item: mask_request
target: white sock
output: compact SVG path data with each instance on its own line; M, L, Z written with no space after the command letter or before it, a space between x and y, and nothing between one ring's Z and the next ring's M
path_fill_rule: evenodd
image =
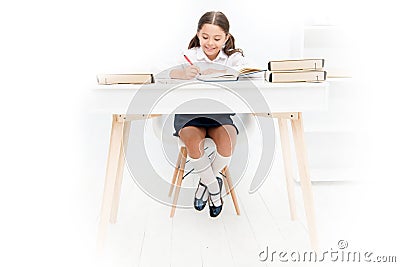
M212 193L218 193L219 191L219 185L214 174L210 161L206 154L203 154L200 158L191 160L191 163L196 173L198 173L200 177L200 181L208 187L208 191ZM200 198L203 192L203 190L197 190L196 195L197 198ZM214 205L219 206L219 195L218 197L218 201L214 201ZM203 201L207 194L207 198L208 197L208 193L204 193Z
M231 159L231 156L226 157L221 155L216 151L215 152L215 157L211 165L215 176L218 177L222 178L222 176L220 173L227 165L228 167Z
M227 166L229 165L231 158L231 156L225 157L219 154L216 149L215 153L215 157L211 165L213 172L215 177L220 177L221 179L223 178L221 174L222 170ZM222 204L220 200L220 196L218 195L211 195L210 197L215 206L218 206Z

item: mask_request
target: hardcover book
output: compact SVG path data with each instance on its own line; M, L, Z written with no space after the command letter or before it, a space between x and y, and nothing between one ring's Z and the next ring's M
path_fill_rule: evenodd
M296 82L321 82L326 80L327 72L325 71L287 71L285 72L276 72L266 73L265 78L268 81L274 83Z
M153 74L99 74L101 75L97 75L97 78L98 84L102 85L123 84L145 84L154 83L154 78Z
M271 71L280 71L301 70L322 70L324 66L324 59L299 59L297 60L290 60L270 61L268 64L268 70Z

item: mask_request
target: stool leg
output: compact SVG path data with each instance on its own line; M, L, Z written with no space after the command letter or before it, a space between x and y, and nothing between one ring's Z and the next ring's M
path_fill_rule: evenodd
M185 166L186 162L187 152L186 148L183 148L181 161L180 165L178 178L175 192L173 201L173 205L171 209L170 217L172 218L174 216L178 199L179 194L182 182L184 171Z
M286 119L278 118L278 122L281 142L282 151L284 167L286 179L286 183L289 203L291 217L292 221L297 219L297 214L296 210L295 201L294 184L293 177L292 160L290 152L290 146L288 130L287 121Z
M168 195L170 197L172 193L175 186L175 185L179 170L182 158L183 151L184 147L181 147L176 164L172 180L170 188Z
M230 174L229 170L226 166L223 172L225 179L225 181L228 185L228 191L230 192L233 203L236 211L237 215L240 215L240 211L237 199L236 193L234 189Z
M226 168L224 168L222 172L223 173L223 177L225 181L224 183L225 187L225 188L227 195L231 194L231 190L228 184L226 176Z

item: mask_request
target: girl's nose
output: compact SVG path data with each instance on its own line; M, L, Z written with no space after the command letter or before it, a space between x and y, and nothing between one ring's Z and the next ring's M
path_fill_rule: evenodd
M205 44L210 45L214 45L214 42L211 40L207 40L207 43Z

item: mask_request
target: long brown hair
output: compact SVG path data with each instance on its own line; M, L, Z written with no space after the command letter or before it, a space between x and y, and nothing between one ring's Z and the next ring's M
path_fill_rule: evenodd
M225 34L229 35L228 40L227 40L223 49L223 52L229 56L236 52L240 52L243 56L243 50L235 47L235 40L233 36L229 32L229 26L230 28L229 22L226 16L221 12L210 11L205 13L200 19L198 23L197 32L201 30L204 24L210 24L219 26L223 30ZM197 33L192 39L189 44L188 49L195 47L200 47L200 41L197 35Z

